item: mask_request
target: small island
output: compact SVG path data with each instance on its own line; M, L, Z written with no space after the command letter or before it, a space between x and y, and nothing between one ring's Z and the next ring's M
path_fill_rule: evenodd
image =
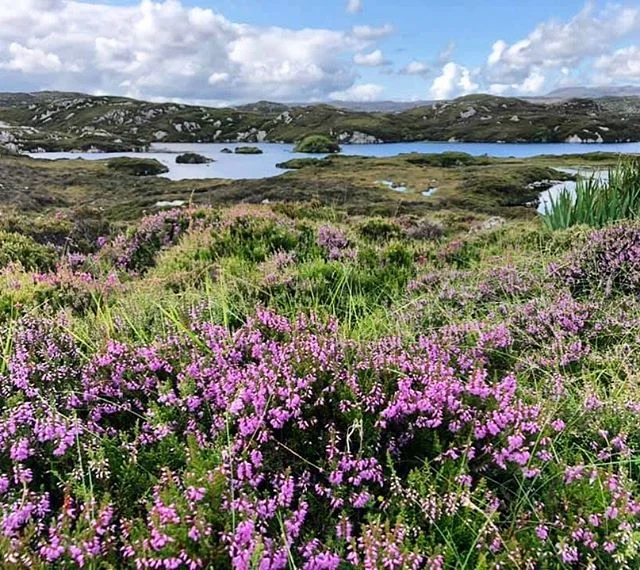
M263 154L263 152L260 148L256 147L246 146L242 146L244 147L237 147L235 150L235 154Z
M309 135L297 143L294 149L294 152L302 153L317 154L337 153L341 152L340 146L329 138L323 135Z
M199 154L195 153L188 152L180 155L176 157L176 164L207 164L215 161L213 159L209 158Z
M153 176L169 172L169 168L156 159L152 159L128 157L118 157L107 160L107 168L114 171L133 176Z
M220 152L224 154L233 154L233 151L231 149L224 147Z

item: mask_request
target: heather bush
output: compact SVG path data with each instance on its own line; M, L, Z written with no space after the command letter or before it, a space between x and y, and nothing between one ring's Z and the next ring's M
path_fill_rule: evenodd
M624 224L586 235L584 231L552 232L532 223L429 240L409 239L392 226L407 228L407 221L354 220L345 215L292 217L279 209L243 206L221 211L195 207L151 216L119 234L106 234L96 253L56 252L51 266L30 268L11 263L0 272L0 552L6 568L301 569L503 568L507 569L636 568L640 563L639 387L640 302L635 278L637 227Z
M634 224L626 226L616 226L593 232L587 236L586 243L578 247L560 264L554 263L550 268L551 272L570 287L577 294L601 294L607 296L623 293L640 294L640 227Z
M385 241L394 238L399 238L402 234L402 229L400 225L395 222L379 218L372 218L374 219L369 219L359 224L357 230L360 236L366 239Z

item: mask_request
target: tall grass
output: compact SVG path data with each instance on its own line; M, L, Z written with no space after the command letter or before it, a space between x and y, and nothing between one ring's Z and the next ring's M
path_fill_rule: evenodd
M575 193L568 189L564 189L556 197L551 199L551 204L542 217L545 225L551 229L563 229L576 225L586 225L592 227L601 227L619 220L634 220L640 218L640 158L626 158L608 171L608 180L603 180L594 174L589 177L580 177L576 184Z

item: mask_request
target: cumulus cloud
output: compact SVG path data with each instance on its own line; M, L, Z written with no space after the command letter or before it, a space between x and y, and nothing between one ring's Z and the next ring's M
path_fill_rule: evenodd
M362 11L363 7L363 0L348 0L347 3L346 9L348 13L352 14L356 14Z
M448 99L457 96L471 93L477 90L479 85L475 83L470 70L466 67L453 62L449 62L442 67L441 74L434 80L430 89L430 94L432 98L437 100Z
M179 0L142 0L136 5L116 6L95 0L0 0L0 84L17 89L33 87L122 94L139 97L210 101L232 101L271 98L283 100L325 99L330 93L350 89L357 77L353 63L353 54L365 54L375 46L375 41L391 33L391 27L359 26L350 31L264 27L235 23L210 9L188 7Z
M332 92L329 96L333 101L374 101L379 99L384 90L384 89L381 85L368 83L370 84L358 84L344 90Z
M410 75L426 76L431 70L431 66L423 61L413 60L405 67L400 71L401 74Z
M388 62L385 58L382 51L378 49L368 53L359 53L355 54L353 59L355 64L359 65L371 67L377 67L382 66L388 64Z
M60 58L55 54L51 53L47 53L40 49L31 49L13 41L9 46L8 54L10 59L0 64L0 68L17 71L25 73L49 73L58 71L63 68Z
M607 83L615 81L640 81L640 46L633 45L616 50L612 53L603 55L598 58L594 64L594 68L596 72L596 77L599 83Z
M607 54L615 43L640 31L640 7L616 5L610 5L598 11L594 3L589 3L576 16L565 22L552 20L538 24L527 36L510 44L503 40L499 40L494 43L488 56L483 75L489 83L511 87L516 85L519 90L530 92L536 86L541 87L545 83L540 78L544 69L558 71L564 67L575 67L593 58Z

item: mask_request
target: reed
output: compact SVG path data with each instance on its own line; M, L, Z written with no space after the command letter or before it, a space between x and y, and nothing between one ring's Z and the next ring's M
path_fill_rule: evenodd
M552 199L550 206L542 217L545 225L551 229L563 229L577 225L586 225L592 227L602 227L619 220L635 220L640 218L640 158L625 158L608 171L608 180L604 180L594 175L587 177L581 177L577 180L575 192L565 189Z

